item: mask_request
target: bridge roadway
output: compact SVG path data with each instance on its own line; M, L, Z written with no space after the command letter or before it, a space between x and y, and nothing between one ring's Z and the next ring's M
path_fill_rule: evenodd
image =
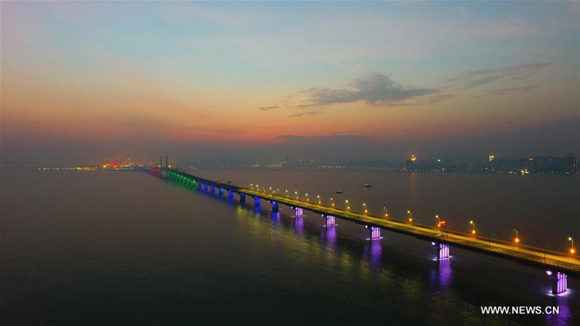
M417 238L494 256L550 271L564 273L570 276L580 277L580 260L568 254L520 244L516 244L495 239L472 235L472 234L448 230L382 217L365 214L348 210L295 199L275 194L261 192L255 190L227 184L194 176L187 173L171 169L165 169L175 176L179 176L183 179L190 180L242 194L280 204L284 204L293 208L300 208L319 214L332 216L370 227L377 227L386 230L412 236Z

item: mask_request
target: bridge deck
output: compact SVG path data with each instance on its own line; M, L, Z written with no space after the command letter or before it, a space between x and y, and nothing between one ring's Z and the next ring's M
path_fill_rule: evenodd
M461 232L443 230L439 228L405 222L393 219L355 212L339 208L304 201L269 193L265 193L250 189L221 183L201 178L180 171L168 169L173 173L182 177L240 193L294 207L302 208L319 214L330 215L364 225L379 227L383 229L416 237L425 240L448 244L452 246L461 248L514 261L535 267L563 272L571 276L580 277L580 260L570 255L519 244L514 244Z

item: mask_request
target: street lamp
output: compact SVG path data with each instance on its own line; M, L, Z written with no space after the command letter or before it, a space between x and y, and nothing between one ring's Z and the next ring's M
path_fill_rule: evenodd
M330 198L332 208L333 207L335 206L334 199L332 198Z
M573 239L572 237L568 237L568 239L571 243L571 249L570 247L569 251L571 254L575 254L576 251L574 247Z
M410 210L407 210L408 217L408 221L412 223L413 221L412 214Z
M305 194L306 198L306 201L310 202L309 201L308 193Z
M290 197L289 196L288 190L285 190L286 196L286 197Z
M440 219L439 215L435 215L435 219L437 220L437 226L439 226L440 220Z
M386 207L383 207L384 215L386 217L388 217L389 216L388 211Z
M321 204L322 202L319 195L317 195L318 204Z
M476 233L475 225L474 221L471 220L470 223L472 225L472 229L471 232L474 236Z
M350 209L349 201L347 200L345 200L345 205L347 210L351 210Z
M364 214L368 214L368 209L366 203L363 203L363 208Z
M514 229L515 235L514 242L517 244L519 244L520 240L519 235L519 233L517 229Z

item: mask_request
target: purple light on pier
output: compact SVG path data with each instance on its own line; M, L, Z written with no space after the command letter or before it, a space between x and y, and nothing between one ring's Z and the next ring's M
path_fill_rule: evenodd
M334 226L336 225L336 221L335 217L330 215L326 215L326 226L329 227Z
M370 228L371 232L371 240L376 240L381 238L381 229L379 227L375 227L371 226Z
M295 216L297 217L301 217L305 214L303 214L303 209L298 207L296 207L295 210Z
M436 246L438 255L437 254L437 259L440 260L448 259L450 256L450 254L449 245L445 244L432 242L432 245Z
M563 273L558 272L552 273L550 270L546 273L551 277L552 283L552 293L556 295L559 294L565 293L567 290L567 275ZM549 271L552 274L548 274Z

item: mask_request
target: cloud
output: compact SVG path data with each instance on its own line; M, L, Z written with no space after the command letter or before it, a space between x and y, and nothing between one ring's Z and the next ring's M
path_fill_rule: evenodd
M265 107L260 107L259 110L266 111L266 112L269 111L273 110L278 109L281 107L279 106L263 106Z
M538 86L528 86L524 87L515 87L507 88L491 89L487 91L493 95L503 95L516 92L517 93L523 93L528 91L537 87Z
M457 87L461 90L475 87L491 83L496 81L508 79L511 80L521 80L526 79L534 74L541 69L549 65L551 63L547 63L528 63L514 66L495 69L489 69L468 71L447 80L446 83L453 87Z
M427 95L437 93L436 89L420 88L412 86L404 86L395 82L387 76L377 71L366 76L354 79L350 84L350 88L342 89L314 88L300 92L308 97L297 107L301 108L305 108L349 103L362 102L372 106L388 106L400 104L406 101Z
M319 111L309 111L305 112L299 113L291 115L289 116L291 117L301 117L307 115L316 115L322 113Z
M354 135L344 134L342 135L332 135L310 136L286 135L281 135L275 138L277 139L295 142L310 141L320 141L335 142L354 141L367 140L371 137L364 135Z

